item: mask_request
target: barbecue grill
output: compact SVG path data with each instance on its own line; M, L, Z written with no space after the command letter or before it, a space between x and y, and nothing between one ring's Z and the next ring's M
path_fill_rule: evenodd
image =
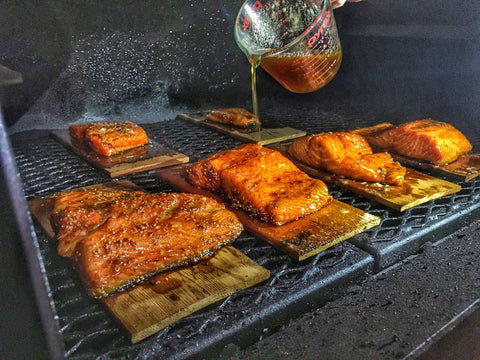
M12 313L2 315L1 337L13 346L0 345L0 358L31 357L33 353L45 358L100 359L176 359L215 358L229 343L244 348L291 320L325 305L344 301L352 286L361 287L362 281L389 269L423 249L426 244L435 243L480 219L480 177L467 181L434 172L428 174L460 184L460 191L399 212L334 185L328 186L334 198L381 218L380 224L300 263L246 231L234 243L234 247L271 272L268 280L234 294L176 322L137 344L132 344L126 332L100 302L89 297L71 263L57 255L55 244L29 213L27 201L74 188L112 181L109 175L85 161L51 136L51 130L62 129L74 122L128 120L141 124L152 139L190 157L190 162L239 145L241 141L212 129L182 120L180 114L223 107L251 108L249 64L232 39L233 22L242 1L220 3L191 0L182 5L174 1L133 3L126 1L58 4L48 1L43 4L0 4L1 33L0 74L9 80L0 84L3 118L0 124L1 164L1 214L3 291L0 298L3 310L12 307ZM335 10L343 51L343 65L333 81L315 93L301 95L289 93L262 71L258 71L259 111L264 124L287 126L311 133L361 128L387 121L395 124L427 117L451 123L468 137L476 153L480 151L480 88L480 7L475 2L447 1L367 1ZM150 192L177 191L152 170L122 176ZM420 355L425 338L421 337L391 358ZM469 298L457 299L457 306L469 314L480 294L476 283ZM14 327L14 322L34 339L27 345ZM431 336L445 324L428 325Z

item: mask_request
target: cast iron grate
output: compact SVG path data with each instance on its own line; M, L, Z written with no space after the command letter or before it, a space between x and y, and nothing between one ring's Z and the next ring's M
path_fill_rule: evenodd
M88 296L70 262L57 255L54 242L37 226L36 231L54 302L53 306L60 326L66 357L71 359L112 358L124 359L137 358L149 358L159 353L165 359L194 357L206 349L211 349L227 341L246 345L265 330L266 323L270 329L281 325L283 320L308 309L298 309L308 303L315 307L340 295L343 288L377 270L384 268L416 252L423 243L446 235L455 228L461 227L461 220L479 214L480 194L480 180L461 182L462 188L460 192L399 213L347 191L332 186L331 191L335 198L382 218L380 225L309 259L299 263L245 231L233 245L271 272L270 280L240 292L174 323L153 336L137 344L130 344L128 337L99 301L92 299ZM12 139L16 159L27 199L33 199L61 191L111 180L106 174L92 167L47 135L28 136L20 136ZM178 120L145 125L149 136L187 155L194 161L227 148L241 145L238 141L209 129ZM176 191L169 184L157 178L153 172L145 172L126 177L148 191ZM321 131L316 120L302 125L308 132ZM292 118L290 126L301 127ZM341 119L340 123L348 123Z

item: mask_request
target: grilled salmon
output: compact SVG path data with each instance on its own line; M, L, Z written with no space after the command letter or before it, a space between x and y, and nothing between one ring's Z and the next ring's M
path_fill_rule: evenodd
M215 200L198 195L133 192L129 194L125 192L109 192L103 195L102 191L66 193L59 203L56 218L69 217L69 205L62 209L70 196L78 214L83 212L92 216L74 218L81 223L85 218L83 231L78 223L74 226L77 231L66 231L64 235L71 234L73 238L63 237L74 247L73 256L78 269L93 296L99 298L128 287L160 272L196 262L215 253L218 249L230 243L243 229L242 225L233 213ZM56 226L63 223L57 220Z
M246 144L236 148L221 152L186 167L186 177L192 184L210 191L214 191L225 197L234 208L238 208L261 220L277 225L281 225L295 220L317 211L330 203L331 197L325 184L320 180L312 178L300 170L288 159L279 152L256 144Z
M261 127L261 123L258 117L246 110L241 108L227 108L225 109L217 109L210 112L207 116L207 120L213 122L230 125L243 129L251 131L258 131Z
M331 133L324 133L303 137L295 140L289 147L289 152L293 157L310 166L352 179L371 182L377 182L385 184L398 185L402 184L405 176L406 170L387 153L373 153L371 148L366 140L360 135L347 132L335 132Z
M70 125L69 130L72 142L80 144L100 155L107 156L119 153L123 151L137 147L148 143L148 136L142 127L129 121L113 122L112 123L100 122Z
M82 239L95 230L111 215L116 205L127 200L144 196L145 192L113 191L101 191L91 190L89 191L78 191L62 193L55 198L54 206L51 218L53 227L55 230L58 243L57 250L60 255L66 257L72 257L76 246ZM116 212L122 211L120 207L116 207Z
M189 181L194 185L211 192L219 192L221 189L221 180L220 175L223 170L227 168L254 158L262 151L263 147L257 144L245 144L247 145L240 146L232 150L226 150L213 155L201 161L187 165L185 168L186 173Z
M430 119L423 119L403 124L397 127L393 126L384 130L376 130L372 132L364 131L363 134L371 146L395 152L399 154L417 159L429 161L436 165L447 164L456 160L459 156L468 152L472 149L472 145L464 135L450 124Z

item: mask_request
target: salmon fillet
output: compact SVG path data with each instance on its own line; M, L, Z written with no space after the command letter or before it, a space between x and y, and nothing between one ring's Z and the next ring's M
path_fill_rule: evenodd
M201 161L187 165L185 168L186 173L189 181L194 185L211 192L219 192L221 189L221 182L220 175L222 171L228 167L244 162L256 157L263 147L257 144L247 144L238 147L232 150L226 150L211 156Z
M124 192L103 194L99 191L89 192L69 193L74 202L85 198L84 206L78 206L77 213L100 213L85 222L85 234L68 243L75 243L73 257L79 271L93 296L99 298L124 289L157 273L193 263L212 255L221 247L227 245L244 230L236 216L215 200L197 195L134 192L128 195ZM68 200L64 196L62 204ZM59 208L59 213L67 214ZM84 218L76 218L80 222Z
M232 207L241 209L263 221L277 225L281 225L298 219L319 210L330 203L331 197L325 184L320 180L312 178L300 170L288 159L279 152L256 144L246 144L234 149L224 151L202 160L187 167L186 174L187 178L192 184L208 190L213 188L228 200ZM211 182L217 183L214 187L210 186Z
M58 243L57 250L60 255L66 257L72 257L76 246L82 239L95 230L111 216L116 204L122 201L144 196L145 192L111 191L92 191L79 191L62 193L55 198L54 206L51 218L53 227L56 233ZM116 212L121 211L121 208L117 207Z
M76 142L85 146L96 153L104 156L108 156L149 143L148 138L146 133L142 127L129 121L122 122L111 122L113 123L98 122L83 124L77 124L69 126L69 132L73 142Z
M472 149L472 146L464 135L450 124L430 119L423 119L407 123L381 131L377 131L371 134L364 135L372 146L395 152L399 154L418 159L429 161L437 165L450 163L456 160L459 156L468 152Z
M219 109L211 111L207 116L207 120L223 124L233 125L233 126L254 131L258 131L261 127L261 123L258 117L246 110L241 108L228 108L226 109Z
M365 138L357 134L346 132L335 132L333 133L324 133L303 137L295 140L289 147L289 153L294 157L304 163L312 167L326 170L326 171L352 179L371 182L377 182L385 184L402 185L407 170L398 163L393 160L389 153L373 153L371 148Z

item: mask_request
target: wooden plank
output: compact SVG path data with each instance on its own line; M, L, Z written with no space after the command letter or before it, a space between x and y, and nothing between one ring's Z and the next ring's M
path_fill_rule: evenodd
M184 114L180 114L179 118L204 126L211 128L237 139L246 142L264 145L293 139L306 135L305 131L300 130L289 127L275 127L271 128L267 127L262 127L260 131L252 132L246 132L228 125L211 122L206 120L206 118L210 111L201 111Z
M259 265L242 253L231 246L226 246L218 251L213 257L193 265L157 275L126 291L113 295L102 300L108 309L130 333L132 342L138 342L180 319L206 306L214 303L238 291L255 285L269 278L270 274L268 270ZM30 210L49 236L54 237L54 232L50 223L50 218L54 203L55 195L29 201ZM142 189L127 180L119 180L114 182L83 187L77 190L89 189L134 190Z
M447 181L430 176L408 168L405 176L404 183L398 186L352 180L308 166L292 156L288 152L289 143L283 143L271 147L281 152L295 163L296 166L311 176L318 178L328 183L334 183L341 187L363 196L401 212L416 206L447 195L461 191L461 186Z
M392 154L392 157L397 161L406 166L410 166L422 170L437 174L447 175L462 181L469 181L480 175L480 154L466 154L462 155L455 161L449 164L443 165L434 165L434 164L406 157L396 154Z
M245 228L262 239L300 261L312 256L338 243L377 225L380 223L380 218L334 199L331 204L313 214L293 222L280 226L273 225L254 219L241 210L231 209L237 216L243 224ZM217 195L193 186L187 182L183 174L183 165L157 170L157 176L171 183L181 191L195 193L214 198L219 201L226 202Z
M153 334L176 321L202 308L218 301L236 292L254 285L269 278L269 271L259 265L230 245L219 250L216 255L207 261L172 272L158 275L127 292L105 298L104 302L109 309L131 334L131 341L135 343Z
M480 175L480 154L471 153L462 155L455 161L449 164L443 165L435 165L428 161L411 158L389 151L394 159L402 164L402 165L412 167L421 170L444 175L448 175L463 181L469 181ZM387 123L382 123L374 126L353 130L352 132L365 136L377 133L394 127L394 125ZM377 149L377 151L385 151L381 149Z
M162 144L160 144L150 139L147 145L124 151L122 153L110 156L101 156L83 147L72 143L68 130L56 130L51 133L59 142L96 167L106 172L113 178L130 174L188 162L189 160L188 156L173 150Z

